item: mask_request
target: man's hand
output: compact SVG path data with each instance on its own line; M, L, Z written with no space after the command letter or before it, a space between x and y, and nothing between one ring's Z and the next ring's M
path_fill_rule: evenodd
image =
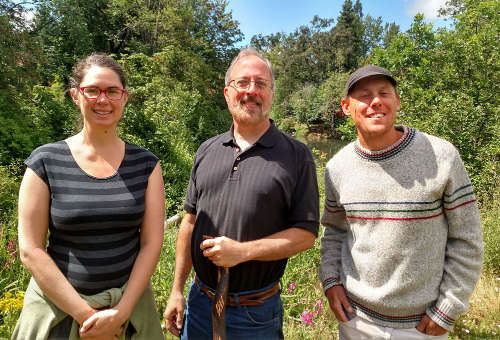
M164 313L165 323L168 330L175 336L180 337L180 333L182 328L183 318L185 307L185 299L182 293L178 293L172 292L170 296L166 307Z
M345 311L353 315L354 311L346 296L344 287L341 285L336 285L331 287L326 290L325 294L329 302L330 307L334 314L337 320L341 322L345 322L349 321L345 313Z
M79 331L79 334L82 339L116 340L123 330L122 326L124 322L120 316L119 310L113 309L107 309L99 311L91 316L84 322Z
M433 321L429 316L425 315L422 319L417 327L417 330L424 334L430 335L433 336L439 336L444 334L448 331L447 330L443 328Z
M216 265L222 267L232 267L240 263L247 261L246 252L243 248L242 243L223 236L204 240L200 245L200 247L203 251L203 255L213 262Z

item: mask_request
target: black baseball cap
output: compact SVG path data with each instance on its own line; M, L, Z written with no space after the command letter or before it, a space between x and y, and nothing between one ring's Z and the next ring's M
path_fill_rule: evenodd
M398 84L391 74L387 69L374 65L367 65L359 68L350 75L348 80L346 84L345 92L345 96L347 96L357 82L363 79L371 76L375 76L379 75L384 76L391 82L394 87Z

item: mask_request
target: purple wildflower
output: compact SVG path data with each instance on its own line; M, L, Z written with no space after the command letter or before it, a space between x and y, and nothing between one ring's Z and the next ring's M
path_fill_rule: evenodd
M310 313L306 311L305 311L301 314L302 324L303 326L312 325L314 324L313 317L314 319L314 313Z
M316 314L319 315L323 314L322 313L323 302L320 300L319 300L315 303L314 307L318 309L316 309Z
M16 249L16 245L17 237L14 235L13 239L12 239L8 242L7 247L8 252L13 256L11 257L16 257L17 255Z

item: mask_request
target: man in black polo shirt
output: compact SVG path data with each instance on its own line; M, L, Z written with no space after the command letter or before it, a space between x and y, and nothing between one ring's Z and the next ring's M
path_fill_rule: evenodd
M250 48L242 50L232 62L226 74L224 95L234 121L230 130L203 143L197 151L184 205L186 213L179 230L176 252L176 262L173 286L165 312L166 324L171 333L184 339L212 339L211 309L214 290L217 285L217 267L229 267L229 300L226 312L227 339L282 339L283 310L279 294L278 283L285 270L288 257L312 247L319 228L319 205L315 165L310 151L305 145L279 131L268 117L274 95L274 77L270 63L255 50ZM184 324L185 299L182 290L193 265L196 277L190 288ZM204 240L205 234L213 238Z

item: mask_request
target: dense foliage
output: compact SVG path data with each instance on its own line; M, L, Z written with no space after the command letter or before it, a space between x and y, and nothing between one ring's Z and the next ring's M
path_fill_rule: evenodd
M441 13L448 16L452 22L451 28L435 28L430 24L425 23L422 15L416 15L410 30L401 33L395 23L382 25L381 19L363 15L360 2L345 1L341 12L333 27L334 19L321 19L316 16L309 26L302 26L290 35L278 34L254 37L252 42L264 50L276 66L277 80L276 102L273 108L272 115L284 130L293 131L295 122L305 123L309 126L318 125L334 137L352 140L356 135L352 121L343 117L340 105L346 79L349 73L359 66L370 63L380 65L392 71L399 83L398 87L402 102L402 111L399 116L399 123L406 124L449 140L458 148L472 178L476 191L483 201L491 199L500 182L500 113L499 108L500 66L499 37L500 3L496 1L450 0Z

